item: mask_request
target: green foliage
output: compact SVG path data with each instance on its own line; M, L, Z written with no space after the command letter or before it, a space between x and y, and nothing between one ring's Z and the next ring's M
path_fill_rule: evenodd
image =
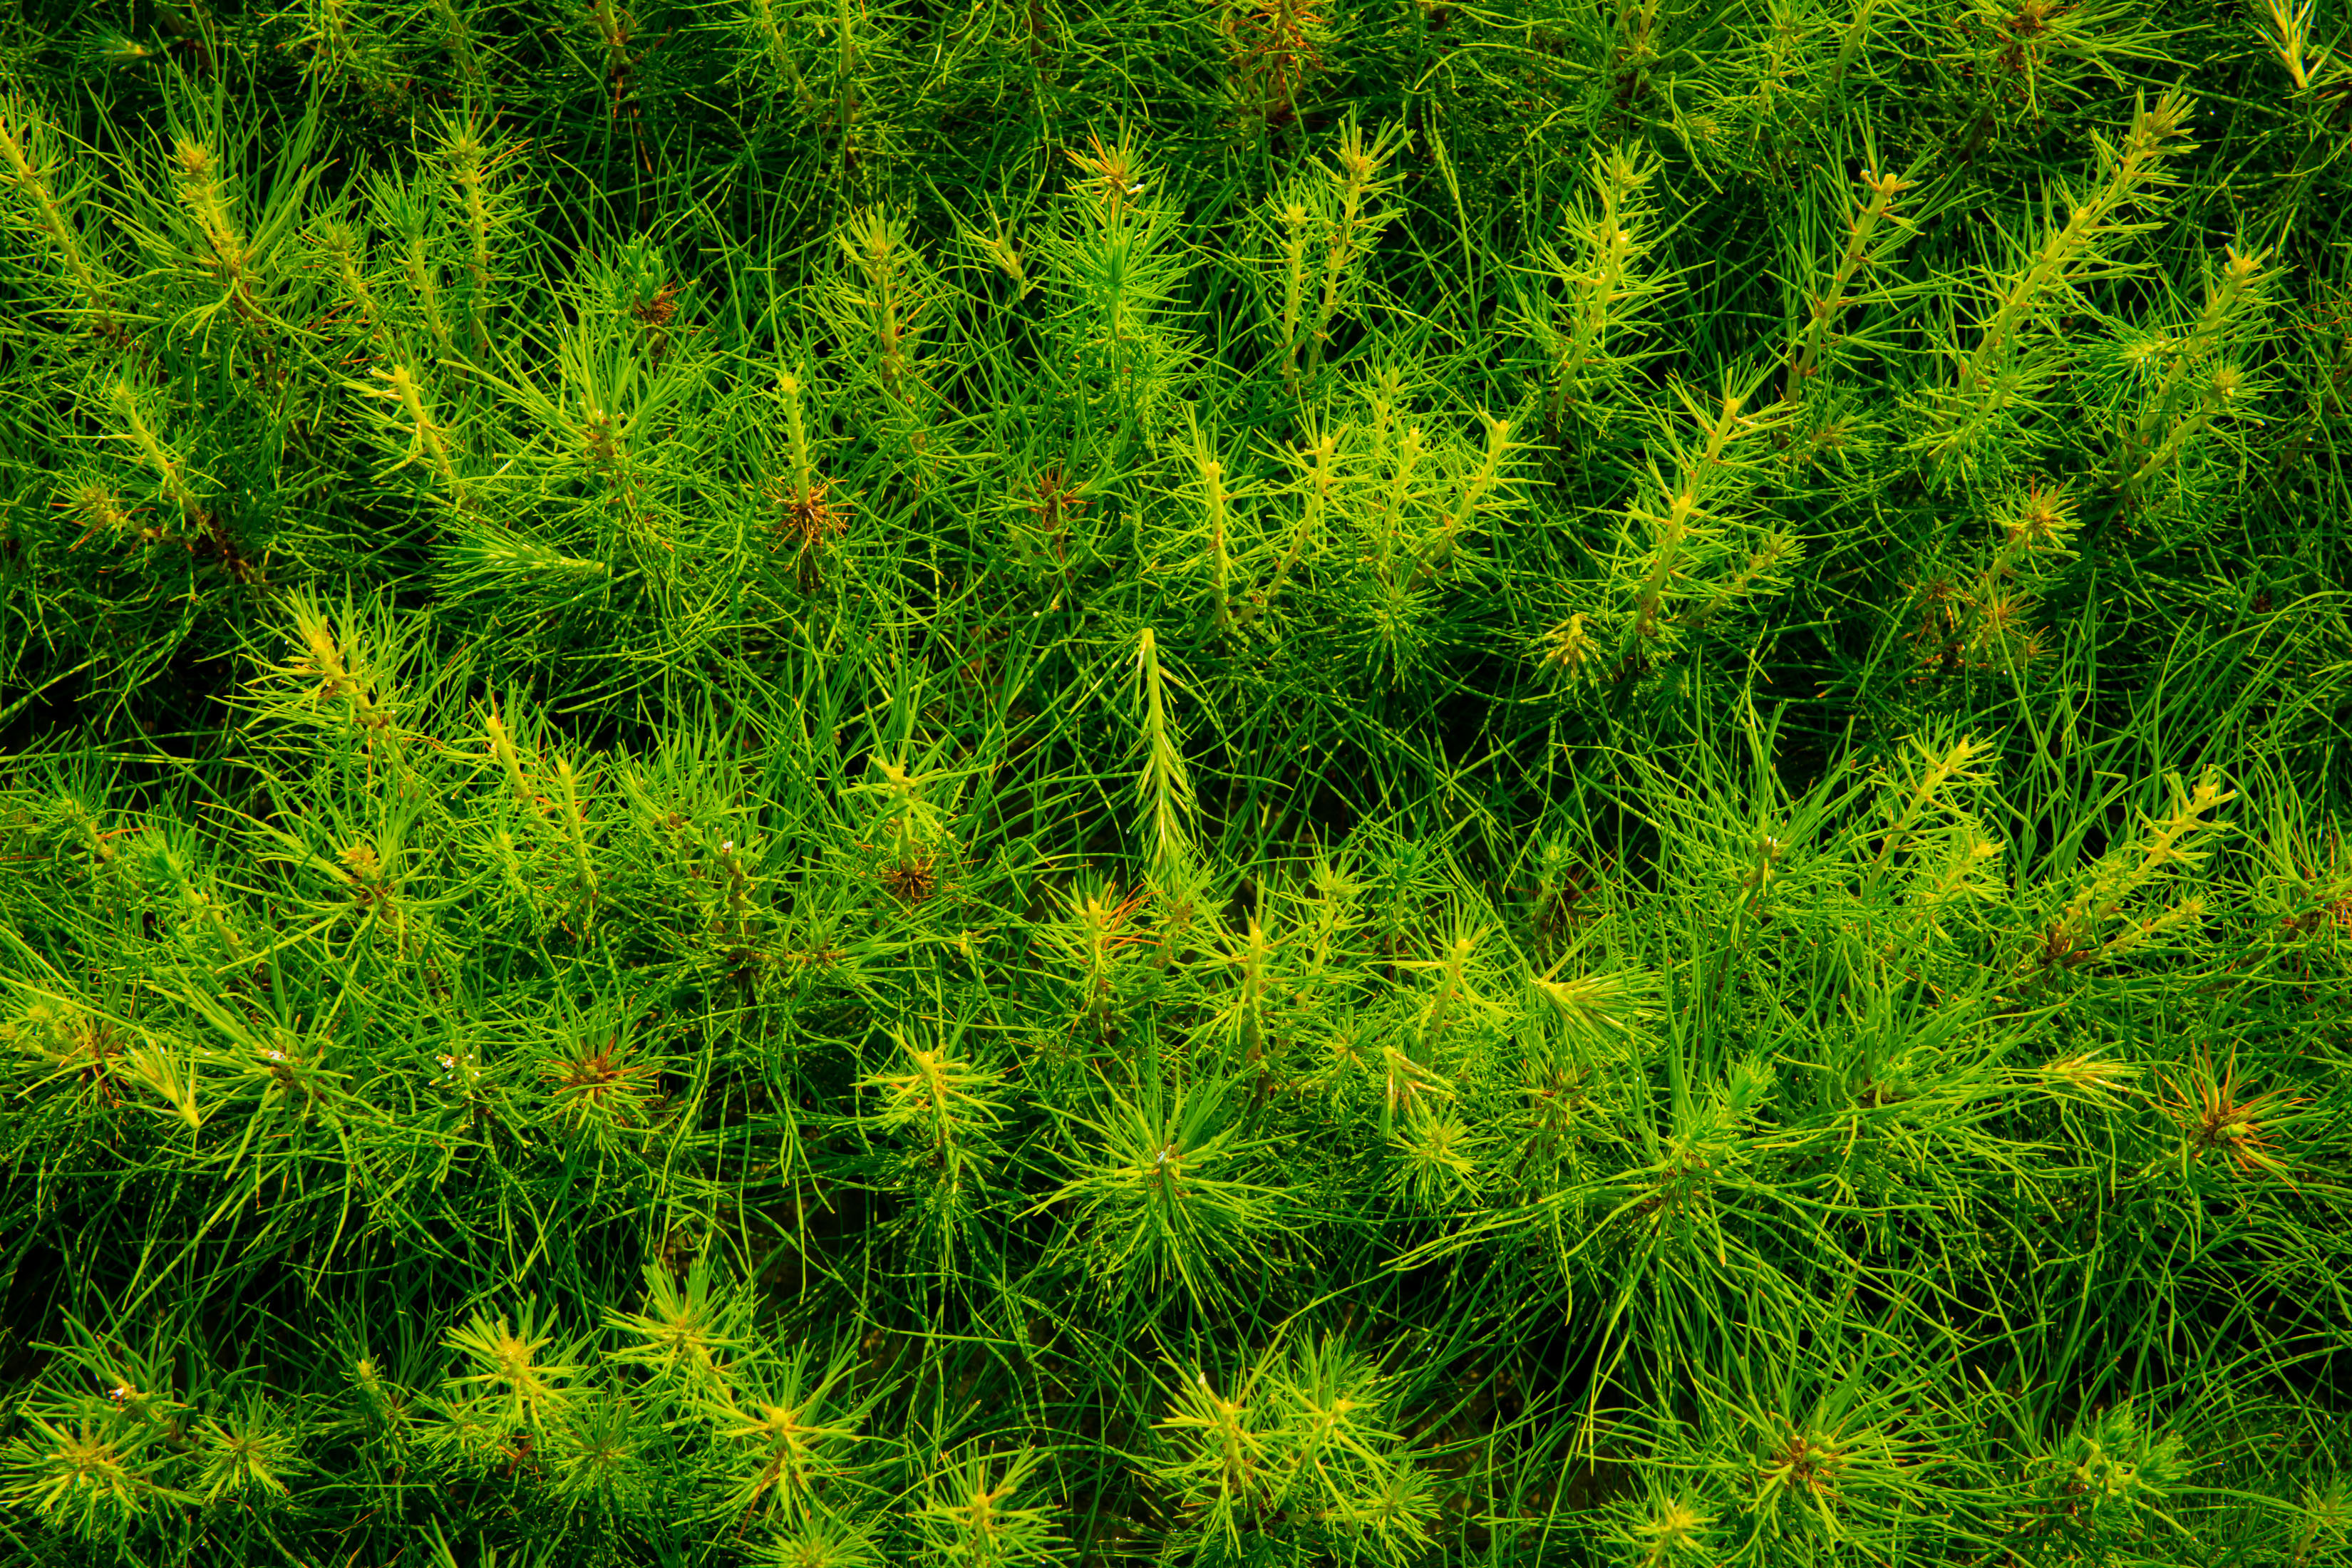
M321 0L131 7L46 0L0 19L0 1549L8 1563L1348 1564L2345 1564L2352 1132L2352 690L2346 40L2315 6L1787 0L1744 5L1009 0Z

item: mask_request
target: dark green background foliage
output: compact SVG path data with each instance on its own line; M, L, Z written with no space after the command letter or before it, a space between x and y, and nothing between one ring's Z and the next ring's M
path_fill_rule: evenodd
M850 1563L2341 1564L2347 1562L2352 858L2346 852L2352 46L2333 6L2046 0L315 0L206 8L11 5L0 18L0 1557L12 1563Z

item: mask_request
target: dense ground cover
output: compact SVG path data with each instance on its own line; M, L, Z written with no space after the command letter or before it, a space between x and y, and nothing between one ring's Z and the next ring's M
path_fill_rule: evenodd
M2347 1562L2352 878L2347 816L2352 53L2314 6L1982 0L1375 1L352 0L128 9L49 1L0 17L0 1557L28 1563L889 1563L2324 1564Z

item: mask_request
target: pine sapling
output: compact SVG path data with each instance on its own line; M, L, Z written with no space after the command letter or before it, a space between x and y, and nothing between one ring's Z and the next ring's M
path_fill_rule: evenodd
M1225 93L1252 121L1267 128L1283 126L1297 117L1299 94L1312 77L1328 67L1323 52L1331 35L1318 0L1219 0L1220 27L1225 41Z
M1792 531L1749 519L1748 510L1768 471L1762 450L1790 418L1790 406L1778 404L1759 415L1744 415L1745 395L1727 393L1709 404L1678 384L1677 396L1702 439L1693 447L1677 419L1660 411L1664 451L1673 463L1673 476L1652 456L1647 479L1625 506L1601 582L1580 585L1580 607L1546 632L1535 649L1541 665L1576 680L1622 689L1661 664L1718 616L1784 586L1803 549Z
M997 1152L993 1138L1005 1115L996 1093L1002 1075L970 1058L956 1038L911 1037L894 1031L898 1055L892 1068L860 1080L859 1089L878 1097L871 1124L881 1133L905 1141L904 1184L912 1207L911 1218L940 1275L950 1274L954 1257L972 1242L967 1234L980 1210Z
M2281 276L2264 251L2242 252L2231 246L2221 267L2207 273L2205 302L2188 333L2143 341L2131 348L2127 360L2154 372L2155 384L2137 417L2126 421L2114 464L2118 488L2126 505L2140 503L2165 472L2178 470L2184 454L2218 418L2247 404L2253 389L2249 375L2234 358L2252 339Z
M830 548L847 533L849 503L831 495L832 482L816 472L803 411L803 384L798 375L785 372L778 375L774 395L783 407L788 442L789 477L781 483L772 479L764 486L763 496L779 510L772 548L789 545L793 551L795 577L803 593L814 593L824 582L824 564Z
M1067 1549L1056 1522L1056 1510L1036 1500L1044 1489L1045 1456L1031 1447L1003 1457L989 1456L973 1445L953 1460L944 1455L927 1475L923 1497L915 1512L916 1526L936 1561L961 1568L1045 1568L1066 1558Z
M1486 431L1486 447L1475 467L1462 482L1458 497L1435 538L1427 544L1409 585L1416 591L1444 574L1453 562L1461 541L1473 530L1478 518L1507 495L1509 483L1506 469L1512 454L1527 445L1511 439L1512 423L1480 414Z
M1918 183L1866 166L1857 180L1866 197L1848 196L1843 245L1825 283L1807 295L1803 320L1788 348L1781 397L1796 401L1832 361L1839 348L1851 345L1842 330L1849 310L1888 295L1887 286L1871 283L1857 289L1857 279L1885 271L1917 220L1896 210L1896 199Z
M404 455L376 474L380 481L413 464L421 464L450 504L463 510L469 492L460 478L447 428L436 417L425 391L408 364L396 363L370 373L374 384L365 382L346 382L349 390L394 405L382 416L390 431L404 438Z
M2210 772L2190 790L2176 775L2167 778L2173 806L2164 818L2147 820L2137 838L2105 857L2043 934L2021 968L2027 973L2060 966L2073 968L2125 953L2166 932L2194 923L2203 914L2205 900L2195 896L2100 940L2133 893L2168 869L2194 869L2210 852L2182 846L2224 829L2209 815L2237 797Z
M1204 548L1198 552L1209 570L1210 626L1219 636L1233 630L1236 623L1234 598L1237 568L1234 502L1247 499L1254 487L1248 484L1229 488L1226 465L1217 454L1209 435L1202 429L1196 412L1187 405L1190 444L1188 455L1196 479Z
M500 248L521 223L521 200L513 168L520 148L489 132L478 114L443 117L437 132L437 153L455 201L466 279L463 299L468 331L476 353L487 361L492 354L491 324L498 287L502 279Z
M1368 143L1352 112L1343 121L1329 166L1315 160L1322 177L1323 200L1318 210L1322 243L1313 321L1307 331L1304 379L1311 384L1320 369L1334 322L1355 306L1364 286L1362 271L1383 232L1399 214L1385 203L1401 184L1402 176L1385 173L1388 165L1409 146L1410 132L1400 121L1381 125Z
M2087 281L2129 270L2130 264L2115 255L2122 241L2149 226L2124 221L2122 214L2177 181L2168 162L2186 152L2191 103L2187 94L2175 88L2150 108L2142 98L2121 146L2102 142L2099 181L2079 197L2059 196L2066 217L2046 216L2040 236L2007 275L1996 271L1985 282L1990 308L1976 327L1974 347L1950 353L1957 368L1951 384L1930 390L1928 428L1915 444L1939 470L1962 457L1985 450L1997 431L2013 429L2051 372L2031 351L2029 329L2039 314Z
M1181 1498L1196 1528L1238 1551L1244 1529L1253 1529L1273 1508L1284 1482L1282 1442L1257 1410L1255 1386L1247 1381L1221 1394L1204 1370L1195 1369L1191 1378L1178 1377L1167 1414L1154 1425L1164 1435L1174 1453L1158 1467L1156 1479Z
M537 1434L568 1407L572 1382L581 1373L580 1347L559 1343L552 1310L541 1317L536 1300L526 1301L516 1315L477 1311L465 1324L450 1331L444 1343L458 1356L446 1380L449 1390L470 1401L478 1401L492 1413L503 1436ZM541 1352L553 1349L554 1359L541 1359Z
M107 273L94 241L86 236L79 181L65 175L68 166L55 144L59 135L51 121L23 95L13 93L0 102L0 153L18 201L20 216L37 231L70 286L69 296L100 334L128 347L128 331L110 314L118 285Z
M1514 283L1510 325L1535 349L1542 392L1543 428L1549 440L1566 441L1571 415L1597 429L1614 391L1657 353L1630 346L1654 323L1652 313L1682 289L1677 274L1654 268L1650 259L1669 233L1648 194L1659 165L1633 151L1622 147L1594 150L1584 191L1560 219L1567 245L1546 239L1518 269L1534 287Z
M1236 618L1236 625L1246 626L1270 609L1296 571L1324 543L1328 521L1344 472L1340 460L1341 445L1355 426L1343 421L1336 428L1319 427L1310 421L1306 437L1297 449L1282 453L1298 473L1286 489L1300 500L1298 517L1291 531L1288 543L1265 585L1252 592Z
M422 179L408 184L388 171L377 170L369 179L368 193L374 226L388 236L394 254L393 264L407 295L405 314L414 330L421 326L433 354L440 361L463 363L447 320L439 253L444 223L438 186Z
M110 410L120 423L117 437L130 445L152 470L163 496L180 513L183 539L192 542L206 537L212 531L213 517L200 500L187 462L158 436L143 401L127 381L115 383L110 398Z
M1138 800L1146 816L1140 837L1148 847L1146 862L1154 874L1164 874L1182 863L1192 851L1188 824L1196 807L1192 784L1182 756L1181 740L1168 712L1167 689L1176 684L1162 671L1154 631L1147 626L1139 633L1136 666L1137 694L1141 698L1144 762L1137 784Z
M752 1345L754 1300L718 1272L721 1266L711 1250L698 1253L681 1279L661 1262L648 1262L643 1269L645 1289L636 1311L607 1310L604 1326L628 1338L608 1356L614 1364L638 1367L689 1400L724 1397L729 1363Z
M712 1426L730 1463L712 1518L736 1523L758 1513L779 1517L787 1526L801 1527L827 1515L825 1490L849 1479L869 1400L853 1397L849 1379L856 1363L851 1356L838 1353L819 1366L814 1350L803 1342L779 1365L730 1380L722 1394L699 1401L698 1413Z
M370 237L364 226L336 212L323 215L311 228L310 243L326 266L338 312L348 312L348 319L357 325L375 350L386 353L393 347L384 313L368 273Z

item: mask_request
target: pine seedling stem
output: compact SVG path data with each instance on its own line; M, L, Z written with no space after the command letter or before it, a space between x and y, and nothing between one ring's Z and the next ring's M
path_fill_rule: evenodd
M1818 372L1822 354L1852 301L1847 292L1859 270L1871 259L1870 245L1879 226L1893 214L1895 198L1916 183L1870 170L1864 171L1859 182L1869 194L1868 201L1849 209L1847 243L1826 289L1809 301L1808 317L1790 362L1782 391L1784 400L1793 400Z
M1282 374L1286 391L1294 400L1303 395L1298 353L1302 340L1301 321L1304 305L1306 268L1305 258L1311 217L1305 204L1293 200L1282 208L1283 250L1282 274L1283 294L1280 320L1283 358Z
M2241 319L2263 304L2263 297L2278 277L2275 269L2265 270L2266 251L2242 252L2233 246L2227 247L2219 278L2208 277L2206 300L2197 322L2188 334L2168 345L2168 355L2154 396L2126 441L2122 488L2126 496L2137 496L2152 478L2172 465L2187 444L2235 399L2242 385L2242 375L2236 365L2225 363L2212 366L2187 412L2180 405L2189 394L2191 370L2226 344Z
M1200 482L1206 518L1208 557L1212 577L1212 626L1220 636L1231 630L1234 625L1230 583L1232 571L1229 509L1234 495L1225 488L1225 471L1192 409L1188 405L1192 459Z
M334 284L345 302L356 311L368 338L380 348L389 348L390 339L382 310L362 270L363 237L356 226L339 218L323 220L317 228L318 242L332 264Z
M1390 128L1384 126L1369 145L1352 114L1342 128L1339 143L1333 155L1338 167L1327 174L1338 202L1338 214L1328 236L1320 270L1319 293L1312 331L1308 333L1306 379L1311 383L1319 371L1331 326L1345 302L1343 292L1350 274L1385 228L1390 216L1373 211L1372 206L1394 183L1381 178L1382 169L1394 150Z
M593 916L598 884L596 870L585 837L585 817L578 795L578 782L569 760L558 752L551 761L562 796L562 813L586 900L583 920Z
M1481 414L1487 432L1487 444L1478 467L1468 479L1440 535L1416 570L1412 585L1415 591L1433 581L1451 562L1463 534L1472 527L1481 509L1502 481L1504 464L1516 445L1510 439L1511 423ZM1417 444L1418 429L1409 438Z
M444 359L456 360L457 351L443 310L438 266L430 254L428 236L420 223L407 233L402 257L405 279L426 327Z
M1986 752L1984 744L1964 737L1937 755L1914 742L1922 767L1914 779L1907 779L1894 822L1889 826L1870 866L1874 880L1895 855L1910 847L1914 829L1925 816L1941 805L1946 792L1953 784L1971 780L1970 765Z
M85 254L80 230L51 184L41 149L47 127L22 98L0 102L0 159L5 159L16 184L31 204L38 228L47 238L80 291L82 309L100 315L106 309L109 291Z
M374 373L387 383L390 395L397 401L406 417L410 443L407 455L385 473L394 472L409 462L423 457L452 503L463 504L465 495L442 429L425 405L423 392L408 366L397 365Z
M494 703L485 715L484 727L495 757L505 773L517 804L536 815L543 809L543 801L540 792L532 788L524 773L516 746Z
M1247 605L1238 619L1244 626L1268 610L1320 533L1339 475L1337 461L1339 446L1353 427L1343 423L1337 430L1314 437L1304 447L1305 469L1301 513L1288 546L1266 588Z
M1706 427L1706 443L1696 460L1685 459L1660 512L1646 515L1654 529L1650 563L1635 592L1634 636L1643 638L1654 637L1664 598L1680 572L1683 552L1710 514L1702 502L1702 490L1720 465L1725 446L1738 423L1741 399L1728 393L1721 397L1717 416Z
M150 426L129 383L117 383L112 395L113 408L126 427L127 436L161 479L166 494L180 510L189 538L200 537L205 529L205 511L187 480L183 461L167 448Z
M488 154L479 123L470 119L446 129L442 151L449 178L458 195L468 247L467 321L477 352L486 356L491 352L488 318L492 276L491 239L492 221L486 184Z
M1192 787L1181 754L1179 738L1167 712L1164 688L1167 683L1159 660L1157 639L1152 629L1145 626L1139 635L1137 659L1138 682L1144 700L1145 763L1138 781L1138 796L1146 812L1150 865L1156 874L1172 870L1190 851L1185 822L1193 804Z
M788 438L793 467L793 502L803 506L808 505L814 496L814 469L805 426L802 398L802 382L797 375L787 373L779 375L777 384L779 395L784 402Z
M201 141L180 139L174 145L174 172L178 198L194 219L207 253L203 261L206 271L240 318L254 327L264 324L267 318L253 298L247 239L235 223L219 179L213 152Z
M2000 374L2009 363L2016 337L2027 317L2052 291L2073 281L2096 262L2102 242L2115 236L2115 215L2163 178L2165 159L2179 150L2171 144L2186 135L2190 100L2176 89L2167 92L2153 109L2141 102L2121 152L2110 161L2104 181L2081 201L2072 204L2064 223L2048 226L2028 266L2010 284L1979 331L1977 347L1962 362L1949 422L1956 429L1938 451L1949 452L1960 438L1958 431L1973 429L1994 409Z
M863 282L863 291L855 300L866 312L875 374L888 396L905 408L908 365L903 338L907 327L900 250L903 242L896 224L885 215L868 208L855 215L838 243Z
M1570 337L1560 352L1550 383L1547 426L1559 429L1571 405L1581 400L1584 381L1638 300L1634 266L1648 247L1645 213L1636 212L1635 202L1654 173L1638 155L1621 147L1593 151L1590 178L1600 201L1598 223L1583 225L1581 236L1589 257L1581 268L1568 269L1554 258L1554 270L1568 272L1571 292Z

